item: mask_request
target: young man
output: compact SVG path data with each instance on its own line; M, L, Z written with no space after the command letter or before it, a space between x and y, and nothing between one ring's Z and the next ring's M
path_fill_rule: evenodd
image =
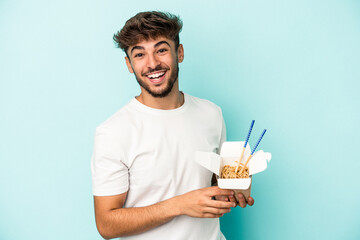
M122 30L114 35L114 39L126 54L125 60L129 71L134 74L141 88L141 93L102 124L96 130L92 166L93 188L96 223L100 234L105 238L125 237L123 239L178 239L195 240L225 239L220 231L218 218L229 211L238 204L243 207L254 204L253 197L245 200L243 195L239 194L240 202L236 203L233 191L211 186L212 173L194 162L195 151L218 151L225 138L225 128L220 108L208 101L196 98L179 91L178 78L178 64L184 60L184 48L179 42L179 33L182 27L182 21L177 17L168 13L156 12L142 12L128 20Z

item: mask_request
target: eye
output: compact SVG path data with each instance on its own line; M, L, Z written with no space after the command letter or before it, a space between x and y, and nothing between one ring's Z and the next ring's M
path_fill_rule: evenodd
M134 55L134 58L139 57L141 57L145 54L139 53L138 53Z
M163 53L167 52L167 49L163 48L158 50L159 53Z

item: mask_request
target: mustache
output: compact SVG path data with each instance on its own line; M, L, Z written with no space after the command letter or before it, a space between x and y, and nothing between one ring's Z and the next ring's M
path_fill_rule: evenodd
M142 74L143 76L149 74L151 74L152 72L161 71L159 70L164 70L166 71L170 69L170 68L164 66L158 65L154 68L149 68L148 71Z

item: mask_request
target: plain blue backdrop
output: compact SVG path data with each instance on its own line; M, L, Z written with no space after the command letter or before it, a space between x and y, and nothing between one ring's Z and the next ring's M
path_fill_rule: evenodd
M134 77L127 70L124 60L124 53L113 44L112 35L122 27L127 19L142 10L164 10L180 15L184 23L180 38L185 50L185 60L180 66L180 87L184 92L213 101L222 108L227 127L228 141L244 140L251 120L256 119L251 145L264 128L268 130L259 148L272 153L273 157L266 171L254 176L252 190L256 205L244 209L238 208L221 218L221 229L228 240L245 239L259 240L266 239L360 239L360 192L359 126L360 34L360 1L311 0L229 1L69 1L20 1L0 0L0 235L0 239L9 240L32 239L100 239L95 226L91 188L90 160L92 152L94 128L140 92Z

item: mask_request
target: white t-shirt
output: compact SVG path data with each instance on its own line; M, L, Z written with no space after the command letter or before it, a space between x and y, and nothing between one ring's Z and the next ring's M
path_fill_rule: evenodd
M93 195L98 196L104 196L115 195L128 192L124 207L128 208L147 206L193 190L211 186L212 173L196 163L194 157L196 151L211 151L218 152L221 144L225 139L225 129L221 109L209 101L184 94L185 102L181 107L171 110L154 109L144 105L134 98L106 121L96 128L94 150L92 161ZM179 216L167 223L151 230L138 235L121 238L125 239L138 239L145 240L149 239L210 240L224 239L220 231L218 219L202 218L194 218L187 216Z

